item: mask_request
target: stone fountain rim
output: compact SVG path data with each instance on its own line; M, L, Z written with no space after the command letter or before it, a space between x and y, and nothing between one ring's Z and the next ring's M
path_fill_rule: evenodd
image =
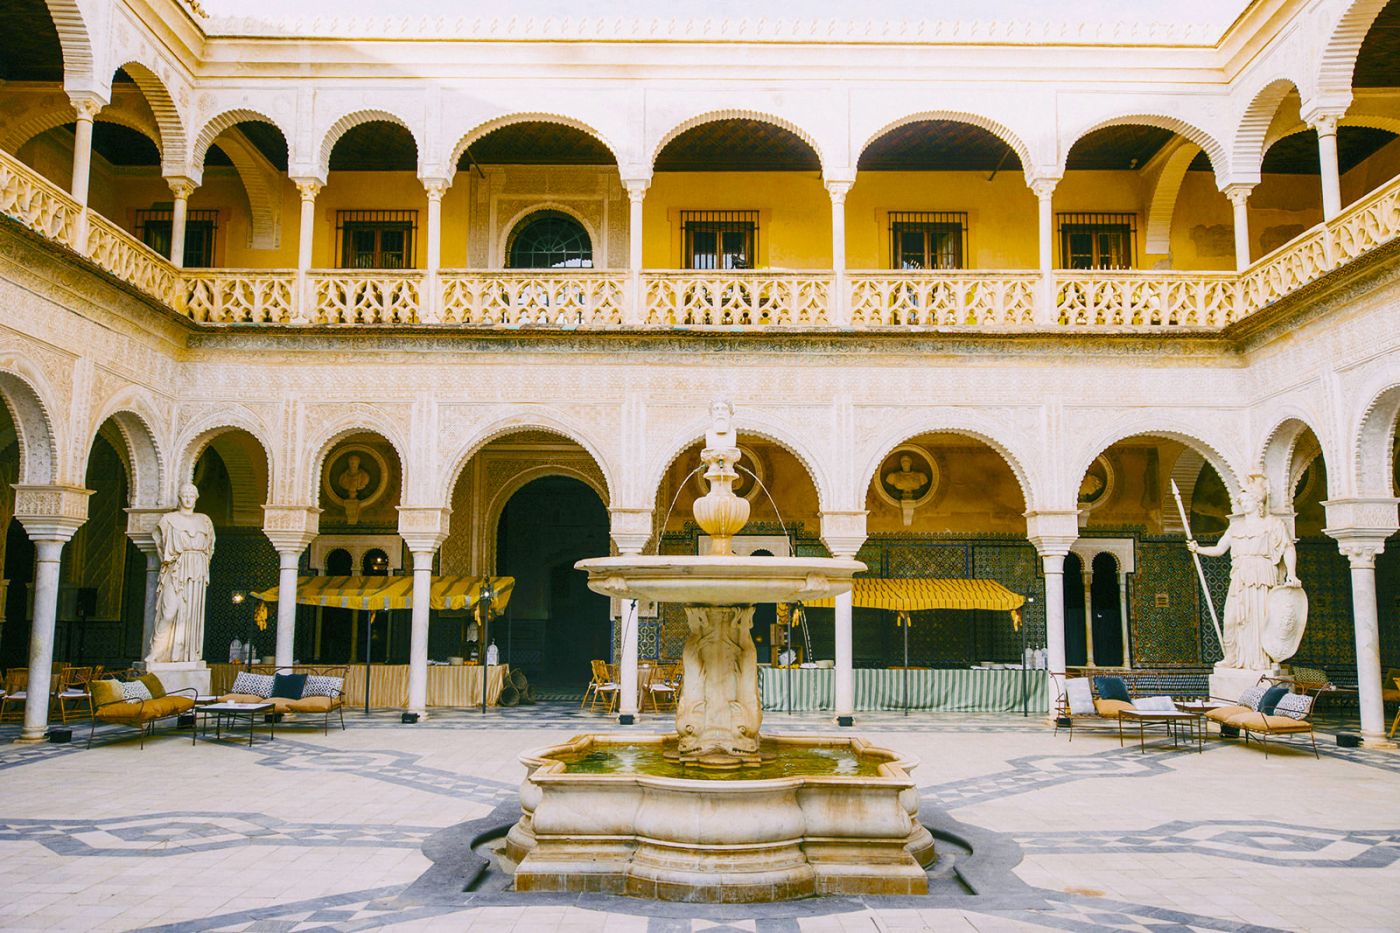
M714 555L619 555L584 559L576 562L575 567L582 570L627 568L641 570L663 570L676 567L745 571L767 570L797 572L835 571L866 572L869 568L863 562L848 558Z
M563 743L535 748L521 754L518 759L528 770L526 781L550 783L600 782L606 784L626 784L659 789L695 790L704 789L734 793L754 792L785 787L800 787L806 784L842 786L916 787L911 773L921 762L918 757L875 745L863 737L838 735L766 736L768 740L783 744L802 746L849 744L858 754L885 754L890 759L879 764L880 773L876 775L806 775L724 781L667 777L642 774L570 774L564 771L566 763L545 756L549 753L576 753L596 744L612 745L660 743L677 736L676 732L665 733L585 733L577 735Z

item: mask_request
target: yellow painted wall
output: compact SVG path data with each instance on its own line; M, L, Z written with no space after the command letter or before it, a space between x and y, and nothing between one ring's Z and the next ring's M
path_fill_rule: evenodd
M1187 171L1179 191L1172 220L1170 241L1172 268L1180 270L1205 270L1233 271L1235 267L1233 209L1227 198L1217 189L1215 173L1207 171Z

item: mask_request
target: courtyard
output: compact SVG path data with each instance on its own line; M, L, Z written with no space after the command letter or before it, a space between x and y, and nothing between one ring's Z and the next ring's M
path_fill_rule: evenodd
M1108 727L1076 728L1072 741L1036 715L870 712L852 730L922 761L914 773L922 801L921 819L938 837L939 860L931 868L930 895L918 897L815 898L767 905L687 905L587 894L523 894L510 890L508 876L472 852L472 841L518 818L519 753L587 731L620 728L565 699L526 708L435 712L429 721L403 726L397 713L348 714L344 733L284 722L272 740L260 728L251 747L241 738L190 744L188 731L166 728L140 748L131 730L101 728L88 751L85 725L70 745L0 745L0 853L7 877L0 889L0 926L7 929L308 930L419 929L664 931L1148 930L1393 930L1400 912L1400 758L1393 751L1338 748L1333 732L1355 726L1344 717L1319 721L1318 759L1295 739L1271 745L1270 753L1210 733L1202 752L1149 741L1146 752ZM828 713L767 714L766 734L829 732ZM635 733L670 728L669 717L648 716L631 728Z

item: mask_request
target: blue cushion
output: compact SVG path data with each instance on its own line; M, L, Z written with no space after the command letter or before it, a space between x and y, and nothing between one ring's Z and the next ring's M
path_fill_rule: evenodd
M301 699L306 684L307 674L289 674L277 673L274 678L271 696L280 698Z
M1290 692L1287 685L1275 685L1267 690L1260 701L1259 711L1265 715L1273 715L1280 700Z
M1131 698L1125 683L1122 678L1111 676L1096 676L1094 680L1099 699L1110 700L1116 700L1131 703Z

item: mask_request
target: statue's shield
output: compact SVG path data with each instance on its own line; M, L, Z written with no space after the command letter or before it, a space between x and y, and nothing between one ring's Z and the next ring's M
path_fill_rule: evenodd
M1278 663L1284 662L1296 653L1305 629L1308 611L1307 597L1301 586L1277 586L1271 589L1268 600L1268 616L1261 640L1261 645L1268 656Z

